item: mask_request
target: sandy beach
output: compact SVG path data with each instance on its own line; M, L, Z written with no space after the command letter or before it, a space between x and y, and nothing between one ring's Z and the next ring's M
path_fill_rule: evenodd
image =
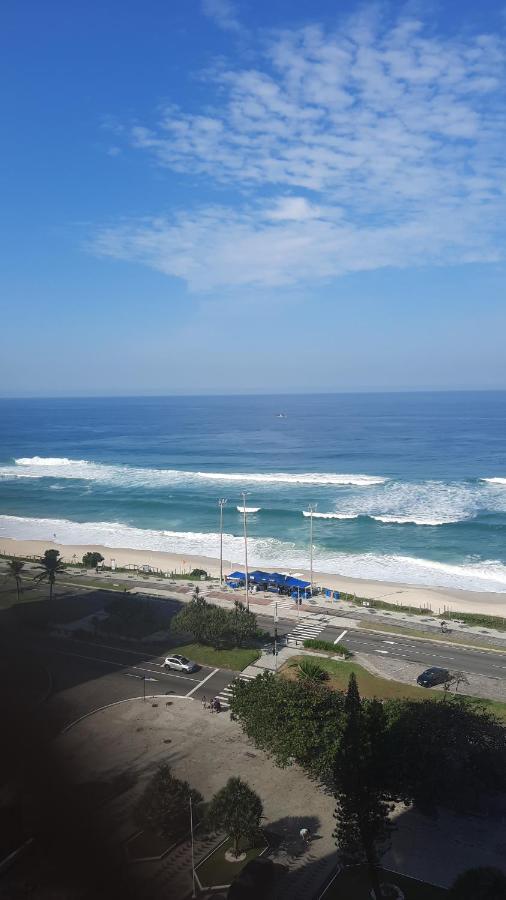
M360 597L384 600L388 602L422 607L429 606L435 614L448 609L454 612L478 612L491 615L506 616L506 593L476 592L454 589L417 586L399 583L375 581L341 576L337 573L332 575L315 572L314 579L317 585L355 594ZM41 556L47 548L58 549L66 562L79 562L86 551L97 551L101 553L108 567L113 559L118 567L147 565L165 572L186 573L197 567L204 569L213 576L219 576L219 559L213 557L177 554L142 549L112 548L101 545L75 545L48 541L2 538L0 552L8 555ZM244 570L244 561L223 560L224 574L238 569ZM288 572L281 561L276 565L271 566L272 571ZM302 568L295 570L309 580L309 570ZM289 574L296 574L292 568ZM255 568L252 562L250 569Z

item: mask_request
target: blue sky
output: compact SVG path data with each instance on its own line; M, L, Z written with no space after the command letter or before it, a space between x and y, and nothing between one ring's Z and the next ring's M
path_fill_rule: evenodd
M506 11L503 3L356 3L321 0L113 0L105 2L19 0L4 10L0 54L2 74L2 268L0 279L4 326L0 334L0 392L4 395L104 394L321 390L506 388L504 341L506 321L505 284Z

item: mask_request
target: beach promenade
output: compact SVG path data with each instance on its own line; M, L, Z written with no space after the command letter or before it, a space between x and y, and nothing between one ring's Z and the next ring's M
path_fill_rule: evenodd
M384 601L395 606L411 606L419 608L430 608L435 615L444 614L446 610L452 613L479 613L487 615L506 617L506 593L471 591L428 586L418 586L406 584L345 577L338 574L325 574L314 571L315 584L367 599ZM146 566L164 573L188 573L197 568L202 568L214 577L219 577L219 559L206 556L198 556L141 549L110 547L95 544L85 545L64 544L53 540L16 540L3 537L0 547L0 553L11 555L40 557L47 548L56 548L67 563L80 562L84 553L95 550L102 554L105 566L110 566L112 560L117 568ZM243 560L224 560L224 573L244 568ZM282 560L276 560L268 567L273 571L287 572ZM299 568L297 572L309 580L309 569ZM250 560L250 568L255 566L255 560Z

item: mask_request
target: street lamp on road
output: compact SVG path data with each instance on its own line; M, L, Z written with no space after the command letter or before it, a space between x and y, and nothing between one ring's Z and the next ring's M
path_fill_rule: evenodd
M220 498L218 502L220 513L220 588L223 584L223 509L228 500L224 498Z
M310 578L311 596L313 593L313 516L318 504L309 504L310 520Z
M192 898L196 898L196 880L195 869L194 846L193 814L192 798L191 791L189 796L190 818L191 844L191 856L192 878Z
M244 536L245 558L245 581L246 603L247 610L249 611L249 582L248 563L247 540L247 523L246 502L247 492L243 491L241 493L243 501L243 522Z

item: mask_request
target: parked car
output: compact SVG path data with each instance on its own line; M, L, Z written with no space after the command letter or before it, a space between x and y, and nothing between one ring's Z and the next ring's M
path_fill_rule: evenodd
M165 659L164 665L165 669L179 671L187 673L191 673L195 672L200 668L197 663L181 655L175 654L177 655L170 656Z
M449 671L446 669L438 667L430 667L418 676L417 681L418 686L431 687L436 685L445 683L449 679L450 675Z

